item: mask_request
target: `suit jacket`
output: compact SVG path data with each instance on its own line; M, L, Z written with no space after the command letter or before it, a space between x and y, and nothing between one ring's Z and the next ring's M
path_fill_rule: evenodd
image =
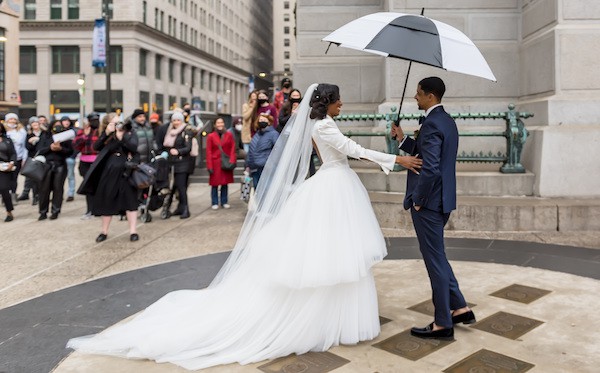
M415 204L437 212L448 213L456 208L456 160L459 140L457 127L455 121L440 105L432 110L423 122L416 140L407 137L400 149L412 155L418 155L424 161L419 176L408 170L406 195L403 208L408 209Z

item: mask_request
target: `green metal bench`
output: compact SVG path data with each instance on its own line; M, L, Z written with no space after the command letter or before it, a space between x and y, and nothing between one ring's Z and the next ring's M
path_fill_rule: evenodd
M515 104L509 104L507 112L470 113L453 113L449 114L455 119L503 119L507 125L505 131L469 132L458 132L461 137L504 137L506 141L506 153L499 152L495 155L491 151L486 154L482 151L478 153L473 152L469 153L463 152L457 155L457 162L464 162L503 163L499 171L503 173L525 173L525 169L521 163L521 155L528 136L528 132L522 119L533 117L533 113L515 111ZM338 121L387 120L385 132L369 132L347 131L343 133L348 137L375 136L385 136L388 154L399 154L398 141L390 137L391 126L399 115L394 111L398 110L393 106L391 113L381 114L350 114L340 115L334 118ZM418 120L422 114L400 114L401 121Z

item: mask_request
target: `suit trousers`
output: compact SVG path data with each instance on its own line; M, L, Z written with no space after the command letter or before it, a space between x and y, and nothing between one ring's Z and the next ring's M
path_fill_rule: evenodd
M52 192L52 206L51 213L56 214L60 213L63 200L64 185L67 174L67 168L66 164L51 163L52 167L40 184L39 214L44 214L48 213L50 197L50 192Z
M431 284L432 290L432 297L435 310L434 320L435 324L442 327L449 328L453 326L451 312L453 310L466 307L466 302L460 290L452 269L447 259L445 251L443 229L449 218L450 213L437 212L422 207L418 212L412 207L411 213L421 252L427 269Z

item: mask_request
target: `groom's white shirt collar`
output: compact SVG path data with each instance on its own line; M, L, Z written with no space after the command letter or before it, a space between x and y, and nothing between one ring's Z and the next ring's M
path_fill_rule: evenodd
M431 111L437 107L442 106L442 104L440 103L432 106L428 109L427 110L424 115L426 118L431 112Z

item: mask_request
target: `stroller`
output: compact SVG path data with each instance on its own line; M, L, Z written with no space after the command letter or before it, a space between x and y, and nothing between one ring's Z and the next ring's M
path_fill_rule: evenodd
M147 192L143 194L141 203L139 208L140 214L140 220L145 223L152 221L152 216L149 211L156 211L162 207L161 216L164 219L168 218L171 201L170 203L173 187L172 189L173 178L167 160L168 154L165 152L157 156L152 152L153 156L150 163L156 170L156 178L154 183L149 188Z

